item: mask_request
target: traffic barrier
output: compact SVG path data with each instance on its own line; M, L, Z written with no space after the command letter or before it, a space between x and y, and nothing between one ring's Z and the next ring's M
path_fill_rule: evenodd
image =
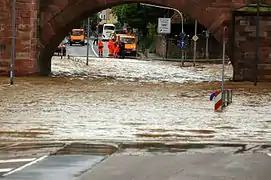
M217 112L222 112L225 107L229 106L232 102L232 90L228 89L224 90L225 91L218 90L214 92L210 95L210 101L214 101L214 111Z

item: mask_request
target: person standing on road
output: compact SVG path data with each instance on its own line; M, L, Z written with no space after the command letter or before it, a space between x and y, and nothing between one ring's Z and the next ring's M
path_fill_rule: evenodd
M98 40L98 49L99 57L103 57L103 48L104 46L102 41L100 40Z
M120 55L123 60L125 57L125 43L124 42L120 42L119 48L120 50Z
M114 56L114 43L112 39L110 39L108 43L109 54L109 58L110 57Z
M114 58L117 58L119 53L119 45L116 41L116 44L114 50Z

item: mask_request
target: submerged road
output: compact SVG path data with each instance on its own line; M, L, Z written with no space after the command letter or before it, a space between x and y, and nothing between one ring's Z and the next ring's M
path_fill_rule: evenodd
M78 57L82 62L56 57L52 58L52 77L26 77L16 78L15 86L9 86L7 77L1 77L0 82L1 103L0 110L0 133L1 143L7 143L7 146L0 144L0 174L4 180L43 180L47 179L70 180L133 180L180 180L220 180L224 179L243 180L266 180L271 176L270 167L271 163L270 152L271 130L270 120L271 96L271 85L261 83L256 87L249 83L237 83L227 82L226 87L234 90L233 103L222 113L214 113L213 108L213 102L209 101L210 92L219 88L220 65L204 64L199 64L195 67L181 67L179 63L122 59L96 58L94 49L89 60L89 67L84 64L85 59L86 47L69 47L68 53ZM108 157L111 151L105 148L106 154L101 154L100 148L93 150L87 143L94 143L100 141L114 143L119 145L118 152ZM49 148L57 145L43 145L51 142L58 142L58 148L67 148L70 143L79 142L83 143L83 149L64 150L60 154ZM250 144L246 146L234 146L215 148L203 148L205 143L225 142ZM226 69L226 79L230 78L233 70L227 64ZM41 145L27 144L34 142L45 143ZM185 144L180 147L174 147L181 142ZM17 143L24 144L16 148ZM186 145L193 150L187 150Z
M83 46L79 45L75 45L71 46L67 44L67 55L73 56L76 57L86 57L87 55L87 45ZM93 44L93 40L90 40L89 43L89 57L92 58L98 57L98 48L96 44ZM103 57L108 57L109 53L109 51L107 47L108 42L104 42L104 52Z

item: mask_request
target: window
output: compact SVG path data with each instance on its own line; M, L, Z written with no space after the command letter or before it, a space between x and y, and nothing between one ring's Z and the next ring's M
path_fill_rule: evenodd
M121 37L120 36L120 41L128 44L132 44L135 43L135 38Z
M116 28L113 26L104 26L104 30L114 30Z
M72 31L72 36L79 36L83 35L83 31Z

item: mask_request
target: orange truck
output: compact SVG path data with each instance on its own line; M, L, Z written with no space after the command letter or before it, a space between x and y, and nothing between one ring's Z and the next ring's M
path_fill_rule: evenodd
M135 37L134 35L122 34L116 34L116 38L118 42L124 42L125 44L125 54L128 56L136 56L137 52L136 42Z
M69 43L71 47L73 44L81 44L83 47L85 44L85 40L84 29L72 29L72 30L71 34L70 32Z

